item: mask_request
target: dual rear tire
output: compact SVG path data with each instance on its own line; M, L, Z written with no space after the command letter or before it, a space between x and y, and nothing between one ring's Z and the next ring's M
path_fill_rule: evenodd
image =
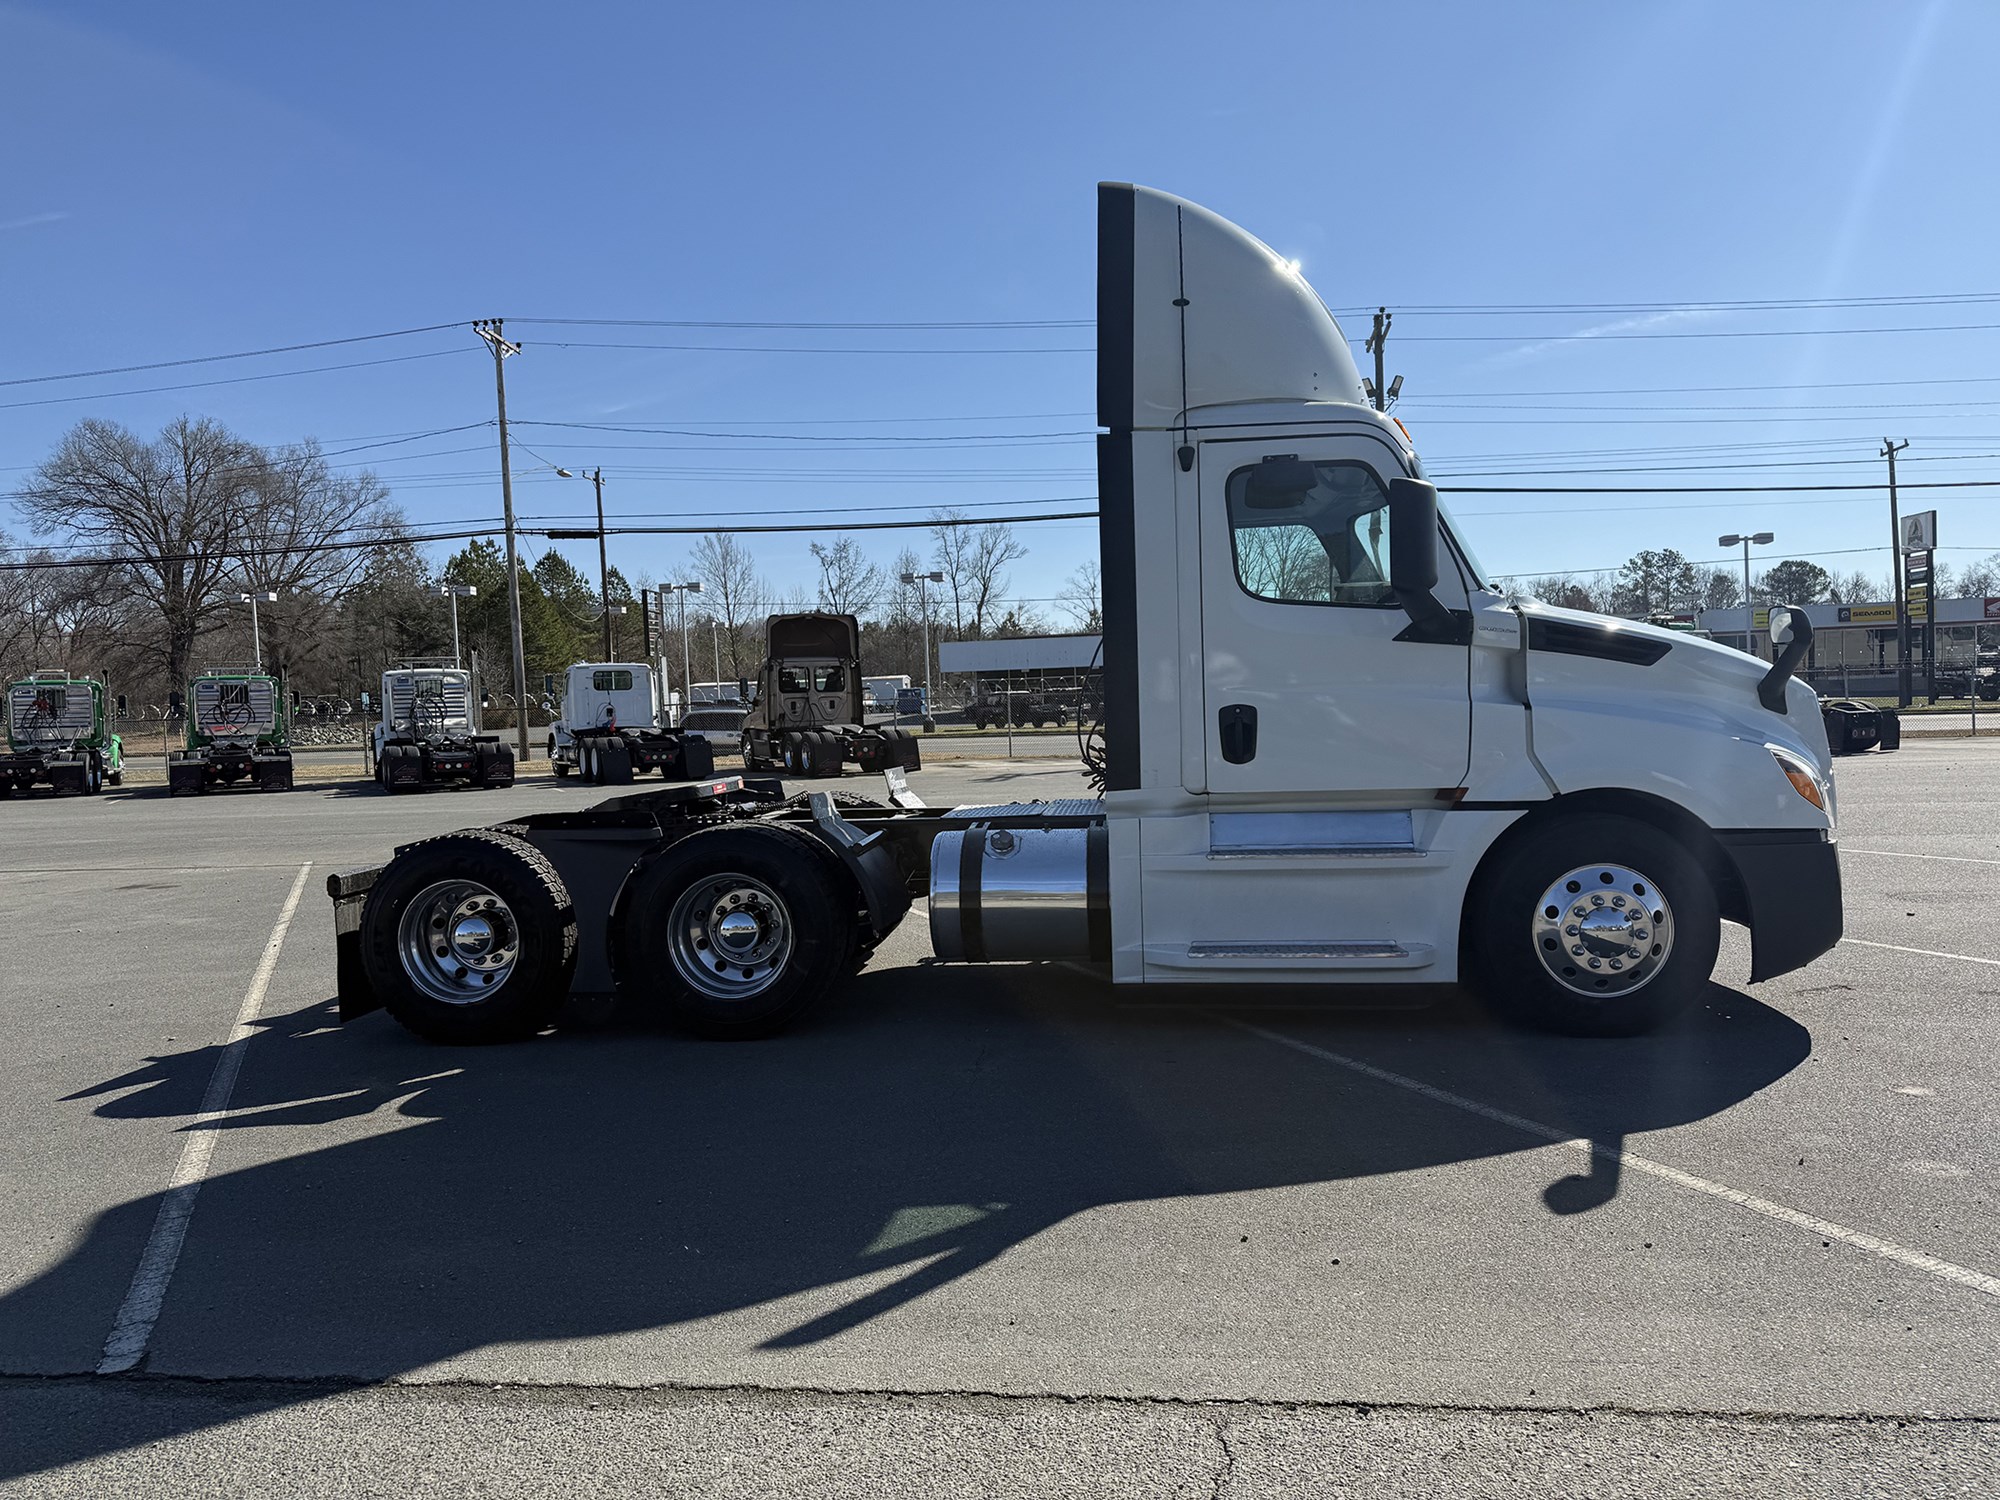
M838 858L812 838L761 825L739 824L691 833L643 863L631 878L614 917L614 954L621 995L694 1036L723 1039L763 1038L790 1027L837 989L856 968L861 938L853 888ZM363 909L360 938L367 978L391 1015L412 1032L438 1043L469 1044L520 1040L548 1026L568 996L577 960L578 927L571 897L554 867L532 844L507 834L483 829L427 840L402 852L380 876Z

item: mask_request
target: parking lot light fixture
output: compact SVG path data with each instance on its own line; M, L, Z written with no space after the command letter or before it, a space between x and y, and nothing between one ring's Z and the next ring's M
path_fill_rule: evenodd
M1754 614L1751 585L1750 550L1752 545L1768 545L1775 541L1774 533L1768 532L1726 534L1718 538L1718 545L1724 547L1743 546L1743 594L1746 613L1744 638L1746 651L1750 648L1753 636Z
M925 714L927 718L935 714L932 693L931 655L929 633L929 615L927 585L932 582L942 583L945 578L941 570L925 573L902 573L899 581L906 585L914 583L919 587L924 661Z
M261 674L261 639L257 607L259 603L276 603L279 597L276 591L265 590L239 593L235 602L249 604L253 631L253 657L254 669Z
M465 584L440 584L431 588L430 593L435 597L449 599L452 628L454 665L462 668L462 661L457 600L461 598L477 597L477 586Z

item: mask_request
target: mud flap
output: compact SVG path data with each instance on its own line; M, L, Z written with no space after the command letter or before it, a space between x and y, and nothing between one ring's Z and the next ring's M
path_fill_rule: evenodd
M263 791L287 791L293 788L293 763L290 755L257 757L254 767L258 788Z
M846 754L845 740L837 733L821 731L807 733L804 743L808 764L807 775L817 777L839 777Z
M678 750L666 769L668 779L687 780L700 780L714 775L714 756L712 744L705 738L698 736L685 736L680 739Z
M176 760L168 764L168 795L172 796L185 792L201 793L206 787L206 766L201 760Z
M515 782L515 761L511 750L504 746L488 747L481 745L476 753L475 764L477 783L481 786L491 788L510 788Z
M327 877L327 890L334 903L336 950L336 996L340 1021L345 1022L379 1009L382 1003L367 977L361 951L361 921L367 897L382 872L382 866L347 872L336 872Z

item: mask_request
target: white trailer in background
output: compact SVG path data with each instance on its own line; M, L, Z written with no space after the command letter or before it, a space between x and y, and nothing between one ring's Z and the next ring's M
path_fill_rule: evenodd
M782 1028L833 993L922 895L939 960L1096 962L1117 984L1262 986L1470 984L1507 1016L1577 1034L1626 1035L1659 1025L1705 993L1725 917L1750 928L1752 983L1801 967L1838 941L1842 920L1831 762L1816 696L1793 676L1812 634L1804 616L1774 608L1775 664L1679 632L1508 600L1490 586L1399 424L1369 405L1344 332L1292 261L1197 205L1146 188L1100 187L1098 452L1105 717L1101 797L928 810L890 774L887 806L730 778L611 799L587 814L545 814L410 846L385 867L333 877L343 1016L384 1004L413 1030L447 1040L532 1035L570 994L621 996L708 1035L754 1036ZM445 932L435 948L400 935Z

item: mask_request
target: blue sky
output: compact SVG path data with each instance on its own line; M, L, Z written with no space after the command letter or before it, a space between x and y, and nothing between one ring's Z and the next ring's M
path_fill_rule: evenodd
M1282 5L527 5L0 6L0 129L9 145L0 184L1 381L504 315L528 351L508 366L522 515L581 516L590 490L547 469L603 464L613 513L813 512L835 520L886 505L1032 509L1092 492L1090 329L700 330L534 324L532 318L855 322L1077 320L1093 315L1094 182L1133 179L1196 198L1291 254L1336 311L1386 302L1405 419L1434 473L1496 484L1873 482L1882 436L1910 437L1905 478L2000 478L2000 328L2000 304L1750 311L1422 313L1420 307L1659 303L1995 292L1993 191L2000 9L1979 4ZM0 386L0 488L19 479L80 416L105 415L147 432L181 411L212 415L262 442L316 436L332 451L491 419L491 365L462 330L283 356L90 380ZM1886 573L1884 503L1869 495L1466 496L1453 503L1489 567L1505 573L1601 568L1652 545L1713 559L1719 531L1772 529L1781 555ZM478 428L361 450L418 524L498 515L493 432ZM1013 593L1047 599L1095 544L1089 522L1030 526ZM1992 490L1923 493L1954 559L2000 548ZM804 539L757 539L760 569L780 591L810 587ZM613 556L633 574L677 575L684 543L626 538ZM1035 352L738 353L742 347ZM1951 324L1939 332L1804 334L1795 331ZM560 347L608 343L733 346L729 349ZM898 535L862 537L887 562ZM206 389L116 394L215 379Z

